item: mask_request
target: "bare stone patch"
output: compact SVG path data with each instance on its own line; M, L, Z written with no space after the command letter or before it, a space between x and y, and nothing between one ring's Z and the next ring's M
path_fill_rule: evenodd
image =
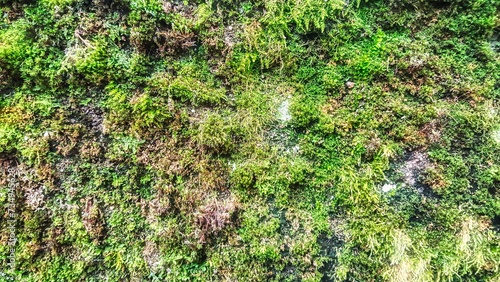
M440 186L441 183L432 184L427 181L428 172L436 169L436 167L429 158L427 152L423 149L409 152L404 156L391 165L391 169L387 172L388 179L379 185L381 193L388 193L395 190L399 191L413 191L424 196L432 197L436 195L432 192L436 189L435 185Z
M90 130L95 130L99 132L103 132L103 120L104 118L102 109L95 105L91 105L82 106L80 110L82 117L84 123L92 129Z
M403 179L406 184L410 186L416 186L418 183L418 179L419 175L427 169L433 166L432 165L428 158L427 153L419 151L415 151L410 154L408 158L404 163L400 170L403 175Z
M39 210L40 208L41 210L44 205L45 201L44 202L45 196L44 189L46 188L43 186L33 186L35 187L30 187L25 190L26 204L29 207L34 210Z

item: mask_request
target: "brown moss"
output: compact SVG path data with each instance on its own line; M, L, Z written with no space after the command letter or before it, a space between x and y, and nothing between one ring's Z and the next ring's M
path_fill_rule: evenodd
M196 35L192 32L181 32L173 30L164 30L160 31L157 31L154 38L154 41L158 48L158 51L161 56L171 55L179 53L187 50L195 46L196 46Z
M232 217L240 205L234 197L230 197L223 200L214 200L205 205L201 206L195 214L195 222L196 228L195 235L198 239L200 243L204 243L208 240L210 236L215 235L233 224Z

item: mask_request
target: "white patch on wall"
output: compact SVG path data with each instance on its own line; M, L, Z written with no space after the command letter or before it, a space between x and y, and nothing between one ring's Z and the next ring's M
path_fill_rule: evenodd
M492 135L493 140L497 143L500 144L500 129L495 129L497 130L493 130Z
M290 101L290 97L289 97L286 99L279 105L278 110L278 119L283 122L287 122L291 120L291 115L289 109Z
M491 119L495 118L497 114L497 110L495 108L491 107L488 112L488 117Z
M286 151L287 153L298 154L300 151L300 147L299 145L295 145L292 147L287 147Z
M387 183L383 185L382 188L382 192L386 193L390 191L395 189L396 187L396 185L391 183Z
M42 210L45 203L44 199L45 197L45 192L44 194L45 187L43 186L35 187L28 187L26 193L25 191L26 202L27 206L34 210Z
M230 168L231 166L231 171L235 171L237 167L236 163L229 161L228 164Z

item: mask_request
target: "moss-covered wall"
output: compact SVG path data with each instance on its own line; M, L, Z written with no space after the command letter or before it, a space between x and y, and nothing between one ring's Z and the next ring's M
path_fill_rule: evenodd
M16 1L0 0L0 216L0 281L222 281L497 281L500 277L500 109L499 0L400 1L284 0L259 1L67 0ZM11 231L11 215L15 215L14 235ZM13 234L17 241L11 252Z

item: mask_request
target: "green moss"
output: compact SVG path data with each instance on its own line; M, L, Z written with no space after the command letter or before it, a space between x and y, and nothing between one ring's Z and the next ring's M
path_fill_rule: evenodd
M321 1L317 0L231 1L102 1L46 0L42 1L0 1L0 162L0 178L0 213L7 217L8 188L16 189L16 281L100 281L104 277L111 281L429 281L456 280L486 281L498 279L499 155L499 111L498 1ZM3 243L0 249L0 263L6 270L10 250ZM9 236L6 220L1 220L1 239Z

